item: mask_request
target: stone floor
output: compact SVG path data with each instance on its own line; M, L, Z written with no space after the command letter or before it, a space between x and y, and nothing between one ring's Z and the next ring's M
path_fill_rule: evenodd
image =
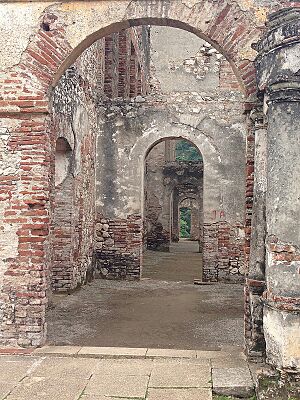
M106 400L115 398L130 399L169 400L212 400L212 393L238 394L243 395L247 398L253 394L253 384L251 372L248 365L239 349L230 347L217 351L207 351L158 349L94 348L65 346L67 347L47 347L37 350L29 356L16 356L10 355L0 356L0 400Z
M172 246L170 253L156 252L146 252L142 280L138 282L124 282L96 280L70 295L54 295L53 306L47 314L48 330L48 343L54 345L107 346L194 349L206 349L217 350L224 345L243 345L243 286L238 284L217 284L206 286L193 285L194 278L200 279L202 261L197 242L182 241Z
M177 243L172 243L170 247L170 252L160 252L147 250L144 254L144 263L142 273L142 278L149 278L157 280L174 281L179 281L193 283L195 278L196 279L202 280L202 255L199 251L199 242L182 239Z

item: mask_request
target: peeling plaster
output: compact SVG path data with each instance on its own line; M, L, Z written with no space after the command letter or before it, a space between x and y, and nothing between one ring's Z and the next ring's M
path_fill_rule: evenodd
M10 4L1 2L0 5L0 69L4 70L16 65L20 62L23 53L27 47L31 37L36 34L39 28L39 19L44 10L49 6L49 2L41 2L31 3L29 7L27 2L15 4L17 3ZM13 34L13 27L16 27L17 37ZM22 32L20 35L20 28Z

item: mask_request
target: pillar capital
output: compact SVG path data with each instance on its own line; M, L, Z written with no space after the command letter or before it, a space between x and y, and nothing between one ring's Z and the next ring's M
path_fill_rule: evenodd
M300 48L300 8L286 8L270 15L268 20L266 32L256 46L258 53L256 61L258 84L259 90L263 92L270 92L270 100L290 101L290 98L295 101L299 101L300 93L300 60L299 56Z

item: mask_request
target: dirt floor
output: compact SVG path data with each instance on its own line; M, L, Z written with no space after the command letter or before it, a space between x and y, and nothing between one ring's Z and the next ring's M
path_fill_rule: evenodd
M59 345L105 346L170 348L215 350L224 345L243 345L243 286L239 284L217 284L206 286L193 285L193 279L201 277L201 254L197 253L197 243L184 241L172 246L170 253L154 252L146 252L144 259L143 277L140 282L133 282L96 280L70 295L54 295L54 308L48 310L48 343Z

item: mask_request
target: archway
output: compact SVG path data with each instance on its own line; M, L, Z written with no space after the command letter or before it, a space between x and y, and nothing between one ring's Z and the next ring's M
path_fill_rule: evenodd
M147 151L145 161L144 190L144 233L145 263L142 276L152 276L152 258L155 262L156 270L155 277L159 277L159 268L166 270L164 265L159 266L160 261L155 252L175 252L186 253L187 259L190 253L199 252L200 223L198 227L194 226L194 236L195 246L182 246L178 244L180 236L180 204L184 197L193 195L196 200L199 216L204 211L201 203L203 199L203 166L202 155L192 142L180 138L176 139L172 138L166 138L154 143ZM190 269L189 279L192 283L195 278L200 279L202 275L202 253L194 264L194 270ZM183 279L184 273L180 274L180 269L172 271L170 267L168 275L175 274L172 279L179 280ZM197 218L194 213L193 218Z
M159 1L147 8L144 2L134 2L134 6L127 8L125 22L119 22L125 17L118 15L110 15L105 22L106 28L85 27L94 30L94 34L88 35L84 28L80 31L80 35L87 35L85 39L81 41L82 46L74 43L78 38L74 37L72 46L68 41L71 26L67 21L75 12L71 3L64 5L65 9L55 10L51 6L44 12L42 24L37 36L37 41L33 36L30 44L22 57L24 64L22 68L22 78L26 85L31 85L32 91L30 101L25 100L21 103L16 102L12 103L15 110L25 113L33 111L34 118L33 125L38 131L43 130L43 139L40 144L42 155L46 161L42 166L39 174L46 176L52 174L48 157L50 148L54 148L52 138L48 134L48 119L42 114L48 112L48 103L42 93L46 93L54 76L58 78L70 61L74 61L77 54L93 42L93 46L98 46L96 40L108 33L112 33L117 31L126 24L134 26L135 25L154 23L158 25L171 25L178 28L183 28L205 38L212 43L228 58L234 67L234 71L237 73L236 61L244 75L245 86L253 88L252 62L240 62L239 55L232 50L234 57L230 57L218 41L209 37L209 31L207 26L207 37L198 27L193 27L194 23L189 24L185 21L179 21L175 14L182 15L184 19L193 18L189 8L180 4L179 9L172 4L165 8L165 2ZM116 224L113 232L109 231L111 226L107 221L111 219L99 215L100 220L97 228L99 232L99 249L102 238L106 237L108 243L119 234L120 239L131 236L130 243L135 254L134 261L138 265L140 255L137 250L136 240L141 234L141 217L135 213L131 213L130 218L124 217L129 208L125 207ZM80 258L81 265L88 266L91 260L91 243L85 245L81 238L92 237L91 233L93 226L90 222L94 208L93 203L94 194L90 185L93 178L92 172L81 186L83 190L78 196L81 206L79 210L80 220L84 221L83 228L80 223ZM216 145L199 125L199 121L191 115L188 119L177 120L173 115L171 124L175 126L177 132L191 128L193 138L198 136L197 140L200 141L200 136L204 138L202 146L208 148L210 153L213 153L211 159L216 161L215 166L220 163L221 155ZM93 121L87 121L86 131L91 133L76 143L76 151L82 155L82 149L86 150L84 161L85 166L92 166L94 158L93 144L94 134L91 127ZM83 125L85 125L87 112L79 107L70 110L66 101L65 110L73 115L71 130L75 132L76 138L80 137ZM67 87L66 74L71 78L73 88L77 87L78 77L71 68L64 76L59 91L57 85L54 90L59 95L60 90L64 91ZM213 24L218 22L222 16L230 15L230 9L215 9L210 27L214 33ZM145 138L141 137L129 152L133 156ZM217 179L218 167L214 167L210 175L211 179ZM36 336L36 343L43 339L40 334L44 327L44 319L42 319L41 331ZM50 48L56 50L55 61L48 54ZM133 267L132 272L133 277L139 277L138 267ZM109 190L112 198L118 191L114 192L114 187L110 185ZM47 232L41 241L45 243L45 251L47 251ZM26 128L28 121L27 117L21 124L21 128ZM150 134L151 130L148 125L144 131L146 135ZM46 184L41 190L49 194L49 189ZM112 141L111 137L106 136L102 143ZM89 96L93 97L93 85L88 92ZM214 191L218 192L218 199L222 197L218 188L216 186ZM116 210L112 204L108 204L112 213ZM235 48L236 43L232 43L227 49ZM40 313L44 313L45 304L43 303ZM174 136L186 136L185 133L178 133ZM231 11L238 10L238 6L234 5ZM38 262L45 263L44 255ZM56 75L58 65L63 66ZM124 231L119 229L122 225L126 226ZM116 153L110 153L111 158L115 157ZM90 18L86 18L83 22L84 25ZM129 173L134 177L134 170ZM82 192L90 193L89 197ZM27 82L35 82L33 86ZM112 172L116 166L112 164ZM61 14L61 19L55 13ZM241 13L243 19L246 13ZM100 199L98 205L103 205ZM89 51L83 55L87 57ZM87 210L91 214L84 214ZM166 136L166 131L161 134ZM125 12L121 8L120 13ZM101 25L101 17L98 21ZM251 89L247 89L250 95ZM73 52L72 47L77 49ZM160 139L162 135L157 135ZM158 127L154 128L158 131Z

